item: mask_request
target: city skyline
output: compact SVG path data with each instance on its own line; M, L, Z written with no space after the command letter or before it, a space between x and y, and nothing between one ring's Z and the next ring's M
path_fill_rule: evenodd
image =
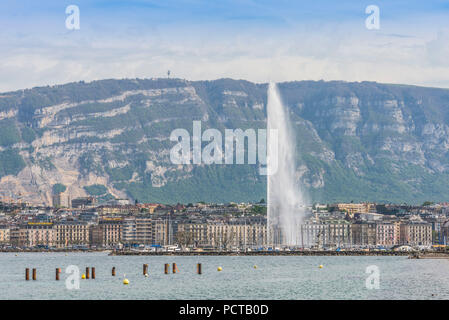
M67 208L57 206L52 208L23 207L19 208L14 204L2 203L0 218L0 242L1 250L16 250L20 248L54 250L58 249L93 250L102 250L106 249L121 250L138 247L145 252L178 250L183 251L199 250L213 251L220 250L232 252L264 251L285 248L321 250L329 251L371 249L376 250L396 250L405 246L429 250L447 245L449 234L449 204L425 204L421 206L389 205L381 205L370 203L341 203L322 205L318 204L307 208L305 220L295 225L300 236L297 243L288 245L276 241L279 236L274 237L266 219L266 203L216 204L199 203L186 205L140 204L113 204L99 205L87 198L74 199L73 205Z

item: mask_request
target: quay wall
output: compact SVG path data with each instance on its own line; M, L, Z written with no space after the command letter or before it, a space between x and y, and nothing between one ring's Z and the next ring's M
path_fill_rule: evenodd
M210 251L186 251L168 252L164 251L158 252L122 251L111 251L110 255L122 255L120 256L133 255L158 256L408 256L412 253L407 252L393 251L316 251L262 251L240 252ZM449 254L445 255L449 258Z

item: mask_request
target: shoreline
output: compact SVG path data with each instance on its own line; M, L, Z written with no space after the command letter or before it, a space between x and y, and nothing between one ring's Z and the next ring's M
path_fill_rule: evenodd
M122 251L113 251L108 255L113 256L132 256L136 255L145 256L410 256L411 252L379 251L380 252L372 251L373 252L365 251L342 251L338 252L334 251L263 251L241 252L205 251L193 252L144 252ZM449 258L449 254L445 256Z
M0 250L0 253L67 253L91 253L95 252L108 254L108 256L406 256L410 259L449 259L449 252L433 252L429 251L419 252L393 251L259 251L239 252L217 251L170 251L150 252L128 251L121 251L110 249L90 249L86 250L78 249L68 249L54 250L30 249L28 250Z
M15 249L11 250L0 250L0 253L85 253L100 252L109 253L113 251L112 249L84 249L86 250L80 249L71 249L51 250L36 249L32 249L22 250Z

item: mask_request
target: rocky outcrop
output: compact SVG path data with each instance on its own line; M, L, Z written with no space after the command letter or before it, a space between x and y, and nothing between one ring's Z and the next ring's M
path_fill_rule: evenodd
M213 201L254 201L266 197L265 177L258 174L258 165L177 165L170 162L170 148L175 144L169 140L172 129L183 128L191 132L193 120L202 121L202 129L266 128L266 85L227 79L194 82L175 79L108 80L29 89L0 95L0 196L15 195L34 203L50 203L52 185L59 183L65 185L71 198L86 195L86 186L97 184L104 185L110 195L148 201L174 202ZM311 201L347 201L354 200L412 202L448 200L449 192L449 120L447 113L449 90L362 82L358 83L305 81L278 84L281 94L290 111L297 141L297 169L294 175L307 189Z

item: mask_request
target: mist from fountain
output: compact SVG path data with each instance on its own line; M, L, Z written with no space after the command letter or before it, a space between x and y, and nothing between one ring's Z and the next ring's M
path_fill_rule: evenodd
M295 159L296 157L295 138L288 112L282 102L279 92L275 83L270 83L267 94L268 98L267 105L267 164L269 173L267 176L267 190L268 236L270 244L288 246L303 245L302 241L300 225L304 214L304 197L300 187L296 181L295 177L296 169ZM277 170L270 170L273 165L273 158L277 156ZM277 139L275 139L271 133L273 129L277 129Z

